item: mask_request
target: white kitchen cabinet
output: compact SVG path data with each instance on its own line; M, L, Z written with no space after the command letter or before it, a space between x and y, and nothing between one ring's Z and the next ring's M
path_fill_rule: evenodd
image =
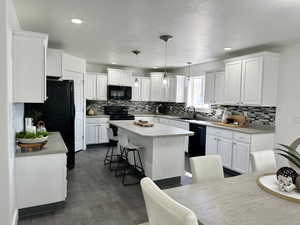
M63 69L63 77L65 72L66 71L70 71L79 73L84 74L86 71L86 60L83 59L75 56L69 55L71 54L64 53L63 56L63 63L62 61Z
M240 104L240 98L241 82L242 62L241 60L237 60L232 62L226 63L225 68L225 77L224 86L225 84L224 91L224 103L227 104L237 105Z
M62 76L63 72L63 67L62 63L63 59L63 51L61 50L48 48L47 51L47 76L60 78Z
M39 33L28 32L24 31L14 31L12 39L12 47L13 85L13 101L16 103L43 103L46 99L46 60L48 39L48 35Z
M246 133L237 132L219 128L207 127L206 146L206 155L215 154L219 154L222 159L223 166L239 173L246 173L251 172L250 163L250 153L253 151L262 151L268 149L273 149L274 137L274 133L244 134Z
M171 102L180 103L184 103L185 101L185 76L181 76L177 75L175 76L171 76L167 79L169 79L169 101Z
M85 93L86 99L91 100L107 100L107 76L106 74L96 73L86 73L85 78Z
M224 72L216 72L215 75L215 84L214 86L215 90L214 94L215 92L215 104L221 104L223 103L224 93L224 80L225 76Z
M204 103L207 104L214 104L215 102L215 73L207 73L205 76L205 90Z
M134 78L133 76L133 84L134 82L132 89L132 101L150 101L150 78L146 77L139 76L135 76ZM137 86L135 86L135 81L137 78Z
M86 73L85 76L85 95L86 99L91 100L96 100L97 90L97 74L93 73Z
M241 96L241 100L243 104L252 105L260 105L261 103L262 92L263 62L263 57L254 57L247 59L243 60L242 70L242 81Z
M259 53L227 60L225 62L225 84L224 103L229 104L247 105L270 106L276 106L277 90L279 67L279 54L268 52Z
M109 125L108 124L108 118L86 117L86 136L85 141L86 139L86 145L93 144L99 144L108 143L107 129Z
M210 72L212 73L207 73L205 77L205 93L204 100L205 104L221 104L223 103L224 89L224 72Z
M146 77L143 77L141 80L141 101L150 101L150 78Z
M227 139L220 137L222 138L218 138L218 152L221 157L222 161L224 167L231 169L232 167L232 151L233 143L231 139Z
M89 144L97 144L98 142L98 126L100 125L94 124L87 124L86 127L86 142L87 146Z
M14 176L15 174L16 204L18 209L34 207L55 203L57 203L65 201L67 196L67 168L66 166L67 162L66 155L67 149L60 134L55 132L56 133L49 133L48 142L46 149L40 152L46 151L43 153L36 152L35 154L31 153L22 153L18 150L16 154L15 161Z
M107 74L97 74L97 79L96 77L97 82L96 89L96 100L107 100Z
M249 143L235 142L233 144L232 163L232 169L240 173L247 173L249 170L249 164L250 158L249 160L250 154L250 145Z
M132 86L133 80L132 73L131 71L116 69L108 68L108 85L125 86Z
M151 81L151 86L150 91L151 97L151 101L156 101L158 102L163 100L163 73L156 72L158 73L151 73L150 77Z
M214 155L219 154L218 151L218 138L215 136L211 135L207 135L206 138L206 155Z

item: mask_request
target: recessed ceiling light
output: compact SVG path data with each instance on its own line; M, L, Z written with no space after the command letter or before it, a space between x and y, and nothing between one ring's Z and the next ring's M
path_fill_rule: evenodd
M157 69L159 67L153 67L153 69Z
M81 24L84 22L80 19L74 18L70 20L72 21L71 22L74 24Z
M110 63L113 64L113 65L117 63L115 62Z
M227 51L231 51L233 49L230 47L225 47L224 50Z

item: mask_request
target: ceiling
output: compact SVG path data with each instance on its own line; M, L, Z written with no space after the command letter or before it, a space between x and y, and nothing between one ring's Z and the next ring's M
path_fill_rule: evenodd
M84 0L14 0L18 16L23 29L38 32L44 32L49 34L50 46L63 49L67 52L84 58L91 62L109 64L113 62L121 65L136 66L135 56L131 52L134 48L142 51L138 60L138 66L147 68L164 66L164 44L158 37L162 34L170 34L175 37L169 42L168 53L168 67L177 67L184 66L187 61L198 63L224 56L224 47L230 47L235 51L251 48L256 46L281 45L300 40L300 0L295 0ZM70 18L80 18L85 22L80 25L70 24Z

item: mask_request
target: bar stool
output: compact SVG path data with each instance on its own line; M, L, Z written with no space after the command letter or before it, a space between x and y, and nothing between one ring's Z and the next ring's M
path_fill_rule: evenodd
M120 154L114 154L114 149L118 147L119 138L118 136L114 136L112 128L107 128L107 132L108 140L109 140L108 147L104 161L104 165L105 165L109 164L109 168L111 171L115 170L112 168L112 163L117 163L119 160ZM116 158L118 159L113 159Z
M119 137L119 143L121 151L121 155L115 173L116 176L122 176L122 183L124 186L128 185L132 185L139 184L141 178L145 177L144 169L140 155L140 151L141 147L128 142L128 138L126 134L120 134ZM131 183L126 183L125 181L127 176L137 176L138 178L137 182ZM132 154L133 160L133 165L130 164L129 159L130 154Z

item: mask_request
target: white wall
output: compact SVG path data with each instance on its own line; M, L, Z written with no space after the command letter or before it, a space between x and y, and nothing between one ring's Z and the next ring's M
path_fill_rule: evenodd
M286 144L290 144L298 137L300 137L300 44L296 45L290 46L282 50L280 57L280 71L278 93L278 104L276 118L276 133L275 144L280 143ZM287 162L278 156L277 158L280 166L286 165L284 164Z
M0 157L0 185L1 189L0 196L0 225L11 225L17 223L17 211L15 199L15 185L14 168L15 146L14 135L15 131L14 121L20 124L21 118L13 118L13 112L14 106L12 102L12 71L11 64L12 66L11 57L11 34L10 29L20 29L13 4L11 0L2 0L0 3L0 77L1 80L0 85L0 139L1 146ZM21 105L15 109L19 112L22 111L23 106Z

